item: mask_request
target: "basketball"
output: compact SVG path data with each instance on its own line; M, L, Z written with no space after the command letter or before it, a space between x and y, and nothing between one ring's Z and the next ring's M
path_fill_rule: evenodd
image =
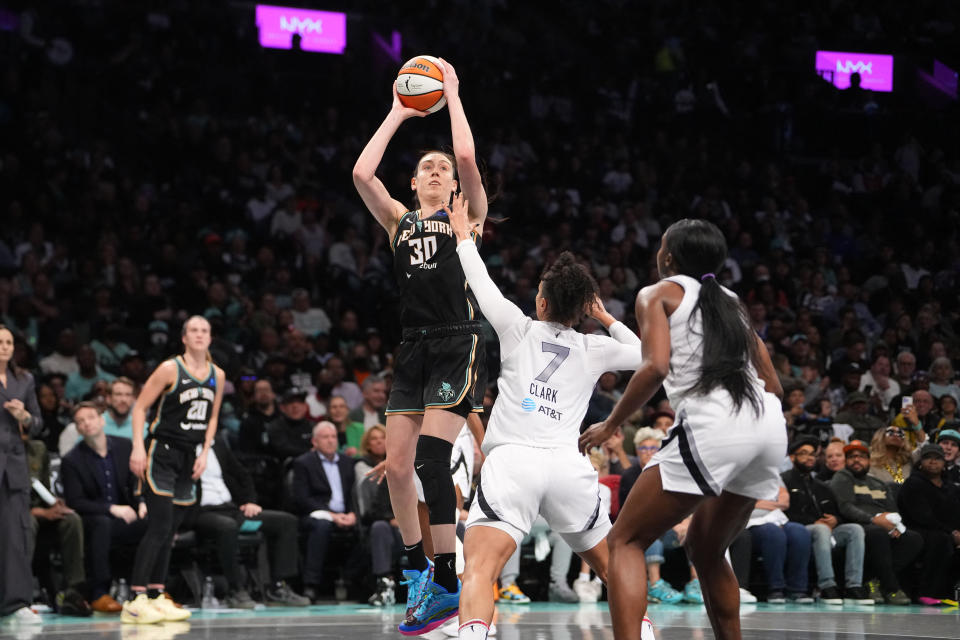
M400 69L396 82L396 86L400 101L404 106L431 113L438 111L445 106L446 102L443 92L443 75L440 61L434 56L421 55L408 60Z

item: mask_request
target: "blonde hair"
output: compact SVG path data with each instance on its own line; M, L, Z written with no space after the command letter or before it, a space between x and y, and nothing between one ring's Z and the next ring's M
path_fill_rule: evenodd
M871 439L870 446L870 457L871 465L880 464L889 461L895 462L901 465L909 465L912 461L912 446L906 435L903 439L904 444L900 450L894 455L892 461L888 455L885 442L885 432L888 427L882 427L875 432Z
M366 431L362 437L359 448L360 456L365 456L370 455L369 450L369 442L371 435L375 430L380 432L385 438L386 434L386 430L384 425L379 424L375 424Z
M609 459L605 452L600 448L595 448L590 451L589 457L591 463L597 472L604 476L604 470L608 470Z
M208 319L201 315L192 315L183 324L181 328L181 337L186 336L187 325L194 320L201 320L207 324L212 336L212 326ZM208 348L205 354L207 362L213 364L212 356ZM184 346L184 354L186 351L186 346Z

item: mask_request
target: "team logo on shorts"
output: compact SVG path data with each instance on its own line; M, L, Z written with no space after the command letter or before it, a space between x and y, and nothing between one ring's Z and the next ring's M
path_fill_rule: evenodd
M526 412L532 412L536 410L537 406L534 400L529 397L525 397L521 403L521 408Z
M448 402L454 398L455 394L454 390L450 384L446 382L442 382L438 390L438 395L443 401Z

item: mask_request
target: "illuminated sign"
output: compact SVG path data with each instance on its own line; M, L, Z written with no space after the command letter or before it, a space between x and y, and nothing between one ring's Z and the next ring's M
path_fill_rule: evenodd
M258 28L260 45L267 48L292 49L294 35L300 36L299 48L304 51L342 54L346 46L346 13L322 11L267 5L256 5L256 24Z
M893 55L885 55L829 51L817 51L815 66L817 73L839 89L847 89L850 85L850 76L854 73L859 73L861 81L860 85L862 89L881 92L893 92Z

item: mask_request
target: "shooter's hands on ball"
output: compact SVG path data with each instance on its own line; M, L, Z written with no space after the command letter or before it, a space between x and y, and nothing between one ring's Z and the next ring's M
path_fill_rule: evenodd
M441 57L439 60L441 64L441 69L443 77L443 93L448 104L452 101L459 99L459 80L453 65Z
M581 434L579 438L579 449L586 456L591 449L602 446L604 442L610 439L616 430L617 425L611 425L606 422L600 422L592 425Z
M469 222L468 209L469 203L464 197L462 193L454 195L452 207L444 204L444 210L447 214L450 221L451 228L458 242L471 238L471 233L479 224Z
M399 95L397 90L395 82L392 86L393 98L392 106L391 110L400 116L401 120L405 120L414 117L423 117L429 114L427 112L404 106L400 101Z

